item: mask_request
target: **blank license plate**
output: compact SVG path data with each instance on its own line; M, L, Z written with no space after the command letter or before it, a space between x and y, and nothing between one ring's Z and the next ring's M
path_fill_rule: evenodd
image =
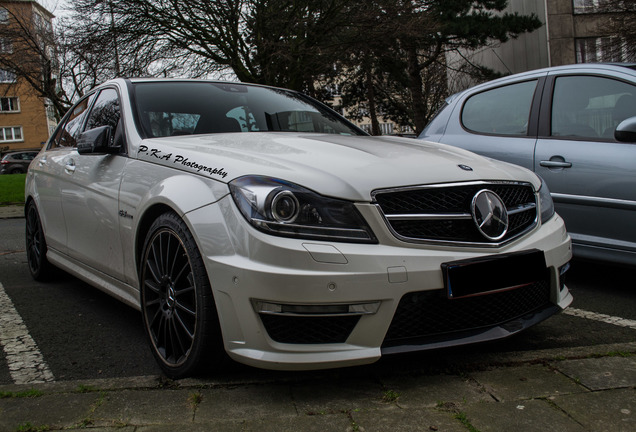
M500 291L510 290L531 284L548 278L548 270L543 252L538 250L531 250L517 253L490 256L458 261L443 263L442 268L446 292L449 299L455 299L487 294Z

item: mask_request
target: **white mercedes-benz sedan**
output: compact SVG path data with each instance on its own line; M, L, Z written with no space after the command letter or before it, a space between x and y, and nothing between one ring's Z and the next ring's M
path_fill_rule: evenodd
M140 310L152 352L168 377L180 377L215 368L228 356L242 363L270 369L314 369L371 363L385 354L431 349L508 337L568 307L573 299L562 279L571 257L570 239L543 182L528 170L482 157L454 147L403 138L371 137L325 106L296 91L237 83L178 80L116 79L97 88L72 107L46 145L30 165L26 185L26 241L30 272L36 280L48 279L58 267Z

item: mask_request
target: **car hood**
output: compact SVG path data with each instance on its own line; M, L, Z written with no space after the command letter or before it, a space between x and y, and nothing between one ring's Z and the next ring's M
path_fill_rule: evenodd
M531 172L522 168L483 157L455 147L407 138L264 132L171 137L142 140L136 153L139 159L206 176L226 183L236 178L247 175L260 175L280 178L313 190L323 195L357 201L370 201L372 190L415 185L482 180L509 180L531 182L538 188L538 180Z

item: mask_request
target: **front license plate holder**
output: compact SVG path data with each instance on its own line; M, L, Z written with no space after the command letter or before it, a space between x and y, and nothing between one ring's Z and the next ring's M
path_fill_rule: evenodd
M445 290L449 299L456 299L488 294L509 290L532 284L538 281L548 279L548 269L543 251L535 249L508 254L487 256L473 259L449 262L441 264L444 280Z

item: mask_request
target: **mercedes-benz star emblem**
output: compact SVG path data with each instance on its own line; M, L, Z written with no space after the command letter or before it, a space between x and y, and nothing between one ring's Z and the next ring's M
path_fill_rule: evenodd
M476 194L473 198L471 206L472 217L480 233L489 240L494 241L501 240L507 232L509 223L507 210L501 198L495 193L487 189L483 189Z

